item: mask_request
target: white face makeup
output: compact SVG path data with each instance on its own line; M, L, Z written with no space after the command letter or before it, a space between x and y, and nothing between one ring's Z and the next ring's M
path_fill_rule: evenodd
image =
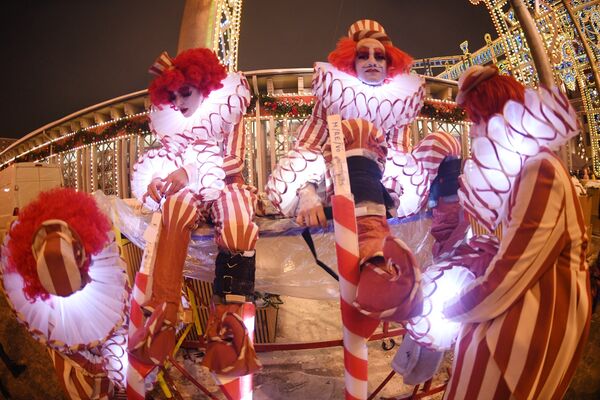
M385 55L385 49L382 43L375 39L367 38L360 40L357 44L357 51L355 61L355 69L357 73L357 77L364 83L370 85L381 85L387 76L387 61Z
M198 108L204 100L204 98L200 92L195 87L188 85L182 86L176 91L170 93L170 97L169 99L172 105L181 112L183 116L187 118L193 115Z

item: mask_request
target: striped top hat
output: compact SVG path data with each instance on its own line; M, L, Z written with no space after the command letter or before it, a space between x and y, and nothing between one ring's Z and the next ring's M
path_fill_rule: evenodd
M84 246L78 234L64 221L55 219L43 222L34 235L32 247L33 256L36 260L38 276L43 287L51 294L66 297L83 288L87 282L87 275L79 269L84 265L86 258Z
M163 72L172 68L174 68L172 59L165 50L159 56L154 62L148 71L151 74L158 76L162 75Z
M372 20L364 19L356 22L351 25L348 32L348 36L356 42L366 38L371 38L375 39L379 41L383 44L392 45L392 41L391 40L386 33L382 25L377 22Z

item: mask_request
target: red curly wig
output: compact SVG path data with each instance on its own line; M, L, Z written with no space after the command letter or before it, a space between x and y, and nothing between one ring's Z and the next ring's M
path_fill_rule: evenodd
M56 188L40 194L38 198L21 210L17 220L11 227L7 244L8 256L7 261L9 269L17 271L24 279L24 293L26 298L33 302L38 298L47 299L50 295L42 285L37 274L37 264L32 252L32 242L35 233L43 222L50 219L59 219L65 221L80 237L85 250L87 259L82 267L83 271L88 272L91 257L102 250L108 239L107 233L111 228L111 224L107 217L102 213L91 195L68 188Z
M227 75L225 67L221 65L217 57L213 51L205 48L197 48L184 51L173 59L173 67L166 70L159 76L152 81L149 88L150 100L156 107L165 104L170 104L170 93L176 91L182 86L187 84L196 88L204 97L208 96L210 92L223 86L221 82Z
M471 120L476 123L482 122L486 122L495 114L501 112L505 104L510 100L516 101L522 103L524 102L525 90L524 86L511 76L498 74L488 79L483 81L472 88L468 92L464 94L464 100L462 104Z
M328 61L338 69L354 76L357 75L355 68L356 48L357 42L350 38L344 37L339 40L335 48L328 56ZM391 45L384 44L387 66L387 76L390 78L402 73L408 73L412 65L413 59L410 55Z

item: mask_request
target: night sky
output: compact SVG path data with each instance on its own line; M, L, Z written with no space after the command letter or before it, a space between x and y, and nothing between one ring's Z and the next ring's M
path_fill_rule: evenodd
M150 79L146 69L163 49L175 56L184 0L20 0L5 3L0 16L0 47L3 57L1 65L2 81L0 137L20 137L44 125L81 109L115 97L146 88ZM314 61L324 60L351 23L360 18L375 19L383 25L396 46L417 58L460 54L459 43L466 39L472 52L484 45L483 35L488 32L496 36L485 6L473 6L466 0L303 0L244 0L243 6L238 69L245 71L260 69L311 67Z

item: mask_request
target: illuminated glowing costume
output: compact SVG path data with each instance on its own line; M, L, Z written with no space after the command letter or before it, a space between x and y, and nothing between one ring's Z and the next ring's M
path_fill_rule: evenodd
M56 189L40 194L40 197L22 209L18 218L12 226L2 251L1 283L18 321L25 325L35 339L46 346L65 394L71 399L111 399L115 388L124 389L127 364L125 324L129 293L125 271L125 263L120 257L109 220L100 210L90 195L76 192L72 189Z
M150 315L143 327L137 326L131 334L130 352L137 362L150 366L161 364L172 351L175 341L176 312L181 298L182 272L192 231L202 222L211 221L215 226L215 240L219 248L215 270L214 291L219 299L211 310L207 352L203 362L213 373L234 378L253 372L260 367L246 328L239 317L254 314L254 306L250 302L254 293L255 245L258 235L258 227L253 221L257 189L243 183L241 173L244 161L245 137L241 121L250 100L250 93L247 81L240 73L226 73L212 52L205 49L192 49L171 60L164 52L151 69L160 79L175 70L186 72L190 65L207 63L211 65L193 76L202 85L206 74L224 73L225 77L217 81L192 115L186 118L179 110L157 100L150 114L151 128L162 144L162 148L150 150L136 164L132 181L132 190L136 197L151 207L157 204L145 194L152 179L164 178L179 168L184 168L188 177L188 186L167 198L162 205L162 217L156 242L155 261L140 286L139 297L135 302ZM223 340L230 334L239 335L245 346L222 348ZM222 361L224 357L235 361L239 356L243 361L230 365ZM184 57L199 54L193 61L183 65ZM143 375L149 369L140 367L138 375ZM158 84L167 87L171 83L167 80ZM229 355L229 349L235 352L234 356ZM231 300L239 304L228 305Z
M366 85L355 76L341 71L330 64L318 62L315 66L315 72L313 78L313 91L316 101L312 114L300 128L295 148L285 157L281 159L267 184L267 192L271 200L286 215L290 216L294 214L297 204L297 191L308 182L319 184L325 179L327 193L331 194L331 180L323 158L323 152L328 140L327 115L340 114L343 120L364 120L370 122L385 135L388 151L383 180L387 187L398 195L401 203L410 203L398 209L401 217L417 212L421 205L421 196L425 191L423 184L426 179L420 167L410 173L416 176L412 180L416 185L407 185L403 193L399 180L404 178L410 181L409 170L403 171L399 168L413 161L408 152L407 126L415 119L421 109L424 92L422 79L416 75L406 74L399 74L388 80L380 86ZM418 202L409 200L418 197Z
M412 59L393 45L383 29L376 21L362 20L351 25L347 38L341 40L329 57L333 64L316 62L312 87L316 100L312 114L299 129L295 148L281 159L268 180L266 191L272 202L286 215L293 216L298 205L298 192L308 184L320 185L324 181L327 195L332 195L332 189L329 164L331 160L327 115L341 115L347 150L349 173L356 206L362 276L354 305L363 314L372 318L370 325L375 329L379 319L401 320L420 311L418 266L409 264L400 266L385 262L382 251L385 238L390 234L385 210L393 207L393 202L387 191L393 191L400 200L399 213L403 216L417 212L424 203L421 197L426 192L427 177L421 165L408 152L407 127L417 116L421 108L424 94L423 79L408 72ZM367 38L381 42L388 60L386 79L379 84L368 84L358 77L354 65L358 43ZM373 287L386 281L396 288L385 296L373 296ZM391 58L395 51L402 55L396 61ZM405 167L411 163L417 168ZM342 50L346 45L350 52Z
M548 89L542 87L538 91L525 89L523 101L508 100L499 112L483 118L472 129L472 160L467 161L459 193L463 206L482 223L491 228L503 222L503 235L497 252L486 269L479 271L477 279L465 287L459 295L445 306L444 313L449 320L461 323L462 327L455 349L455 359L451 379L445 395L445 399L491 399L524 398L561 399L573 375L589 331L590 319L589 273L585 255L587 244L584 221L576 192L562 163L552 151L578 133L577 117L566 96L556 88ZM474 102L465 95L488 79L509 78L497 76L497 70L487 67L471 67L460 80L459 84L466 107Z

